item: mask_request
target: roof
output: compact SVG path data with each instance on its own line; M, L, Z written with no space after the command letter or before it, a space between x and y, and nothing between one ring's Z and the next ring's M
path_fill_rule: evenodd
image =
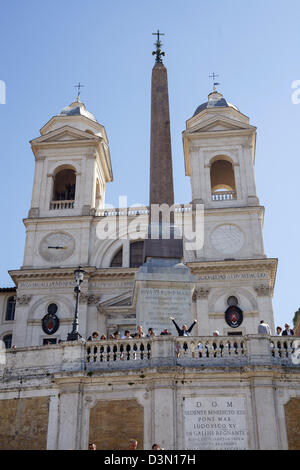
M96 122L98 122L96 118L93 114L86 110L85 104L78 100L66 107L62 109L61 113L58 115L63 116L74 116L79 115L84 116Z
M193 116L197 115L198 114L205 109L223 107L230 107L235 109L238 110L238 108L232 104L227 101L223 96L222 94L216 91L214 91L208 95L208 101L198 106Z

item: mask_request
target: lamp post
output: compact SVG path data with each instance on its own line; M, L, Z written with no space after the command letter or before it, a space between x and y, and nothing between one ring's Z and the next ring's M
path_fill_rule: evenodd
M79 296L81 291L80 286L83 281L85 272L82 270L80 266L74 272L74 274L76 285L74 289L76 296L75 312L74 316L73 327L71 333L68 333L67 340L68 341L75 341L80 340L81 336L78 330L79 323L78 318L78 312Z

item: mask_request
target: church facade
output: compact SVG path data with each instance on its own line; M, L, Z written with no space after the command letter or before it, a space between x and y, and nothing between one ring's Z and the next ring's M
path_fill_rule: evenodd
M86 449L90 441L96 442L98 449L127 449L129 438L137 438L140 448L148 449L157 441L166 449L299 449L300 395L300 373L295 342L276 337L272 301L278 260L266 257L262 233L264 210L259 201L254 174L256 129L245 115L215 89L188 120L182 134L185 172L190 178L192 198L191 204L175 206L175 225L192 224L201 208L203 243L194 245L184 238L182 265L189 270L189 280L173 280L172 276L158 277L153 284L140 278L150 207L108 208L105 204L106 185L113 180L112 162L106 130L78 99L41 127L40 136L31 141L35 167L31 206L25 219L26 235L23 264L19 270L8 271L16 287L0 289L0 338L3 342L0 370L2 377L0 392L0 448ZM72 328L76 301L74 271L79 265L85 272L78 299L80 341L66 341ZM152 325L157 336L123 340L108 339L116 332L135 331L140 322L145 329ZM170 316L183 323L197 320L191 337L178 338ZM270 325L271 336L257 335L261 319ZM107 338L101 341L86 341L95 330ZM167 327L173 335L161 337L160 332ZM145 296L141 307L140 292Z

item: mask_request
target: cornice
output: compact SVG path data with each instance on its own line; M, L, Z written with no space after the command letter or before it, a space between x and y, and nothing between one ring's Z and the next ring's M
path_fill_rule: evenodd
M186 263L193 270L202 269L200 270L223 269L225 266L227 270L228 269L236 270L237 268L242 269L248 270L252 267L260 267L264 266L268 267L276 265L276 267L278 262L277 258L260 258L262 259L228 260L206 261L196 262L198 261Z
M191 270L192 275L210 274L208 273L214 274L228 272L246 272L253 271L251 272L266 270L270 275L270 280L271 288L273 288L275 281L278 263L278 259L274 258L265 258L261 259L252 259L240 260L224 261L226 260L214 261L188 262L187 265Z
M19 281L27 281L30 279L37 279L41 280L62 278L73 279L76 266L68 268L30 269L13 270L9 271L10 276L17 285ZM104 268L98 269L95 267L88 267L82 266L82 268L85 272L85 280L90 281L118 279L122 279L126 278L132 281L138 268Z
M226 214L235 213L239 212L244 213L254 212L257 213L257 211L265 213L264 212L266 207L259 205L252 206L248 205L242 206L221 207L208 208L204 206L204 211L205 215L210 215L210 213L213 215L222 213L223 216L225 212Z
M200 128L198 133L196 129L193 131L185 131L183 137L189 140L198 140L201 138L210 138L214 139L224 137L228 137L233 138L231 137L247 136L251 135L256 132L255 128L253 129L231 129L225 130L205 131L201 131Z
M81 224L83 220L84 221L88 221L92 220L95 216L87 215L62 215L64 216L46 217L36 217L24 218L23 221L24 225L29 224L27 225L34 224L43 222L47 223L48 221L52 225L56 223L61 224L63 218L64 224L66 220L70 221L74 220L76 222L80 221Z
M68 122L86 122L88 126L93 128L96 130L100 130L105 132L105 130L104 126L97 121L95 121L83 115L75 115L73 116L68 116L67 118ZM52 116L47 122L40 130L40 134L43 136L49 134L51 133L49 132L55 132L58 128L53 131L47 131L51 125L55 122L64 122L65 119L66 121L66 116L56 115L57 116ZM65 124L63 127L67 126L72 127L74 127L69 124Z
M54 148L77 147L93 147L98 146L102 143L100 142L99 141L100 137L96 138L98 139L82 140L84 139L74 140L55 141L51 142L42 142L33 144L32 146L35 150L37 149Z

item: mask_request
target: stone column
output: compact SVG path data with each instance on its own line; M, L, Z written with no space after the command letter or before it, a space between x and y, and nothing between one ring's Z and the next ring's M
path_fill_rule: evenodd
M122 266L125 267L130 267L130 243L127 239L123 241L122 261Z
M53 174L51 173L46 175L47 177L45 183L45 188L41 187L41 199L40 206L44 212L49 212L50 208L50 203L52 199L53 185Z
M256 292L257 296L257 300L259 315L260 320L264 320L267 324L268 323L271 329L271 335L275 335L275 329L273 313L271 293L271 290L268 283L263 283L255 286L254 288Z
M36 158L35 173L34 178L34 182L32 194L31 207L29 215L36 216L38 216L39 212L40 205L41 189L43 178L45 156L39 156L39 154Z
M47 450L56 450L57 446L58 432L58 420L59 404L59 400L57 395L53 396L50 396L49 410L48 427L47 446Z
M154 418L153 433L153 442L158 444L165 449L173 450L175 447L175 433L176 427L175 423L174 402L174 392L173 385L170 378L163 381L160 381L155 387L153 391Z
M280 449L280 442L278 432L278 426L276 406L274 398L273 380L272 377L263 377L264 373L262 370L262 377L255 378L252 385L257 429L257 436L258 442L257 444L258 450L276 450Z
M199 155L201 150L199 146L192 145L194 146L190 146L190 155L191 175L192 197L193 203L203 203L206 195L205 190L205 184L203 168L203 163Z
M18 293L16 299L16 304L15 319L13 331L12 341L12 345L14 345L17 347L21 347L30 346L27 343L26 333L28 330L27 326L29 305L32 295Z
M58 450L80 450L80 433L82 413L82 397L81 384L74 383L69 385L64 385L60 394L59 409L58 445Z
M197 336L207 336L212 334L209 332L208 309L208 297L210 289L206 287L197 287L194 292L193 297L193 301L196 302L196 306L197 318L198 322L196 326L197 326L197 330L195 330L195 335L197 331Z

